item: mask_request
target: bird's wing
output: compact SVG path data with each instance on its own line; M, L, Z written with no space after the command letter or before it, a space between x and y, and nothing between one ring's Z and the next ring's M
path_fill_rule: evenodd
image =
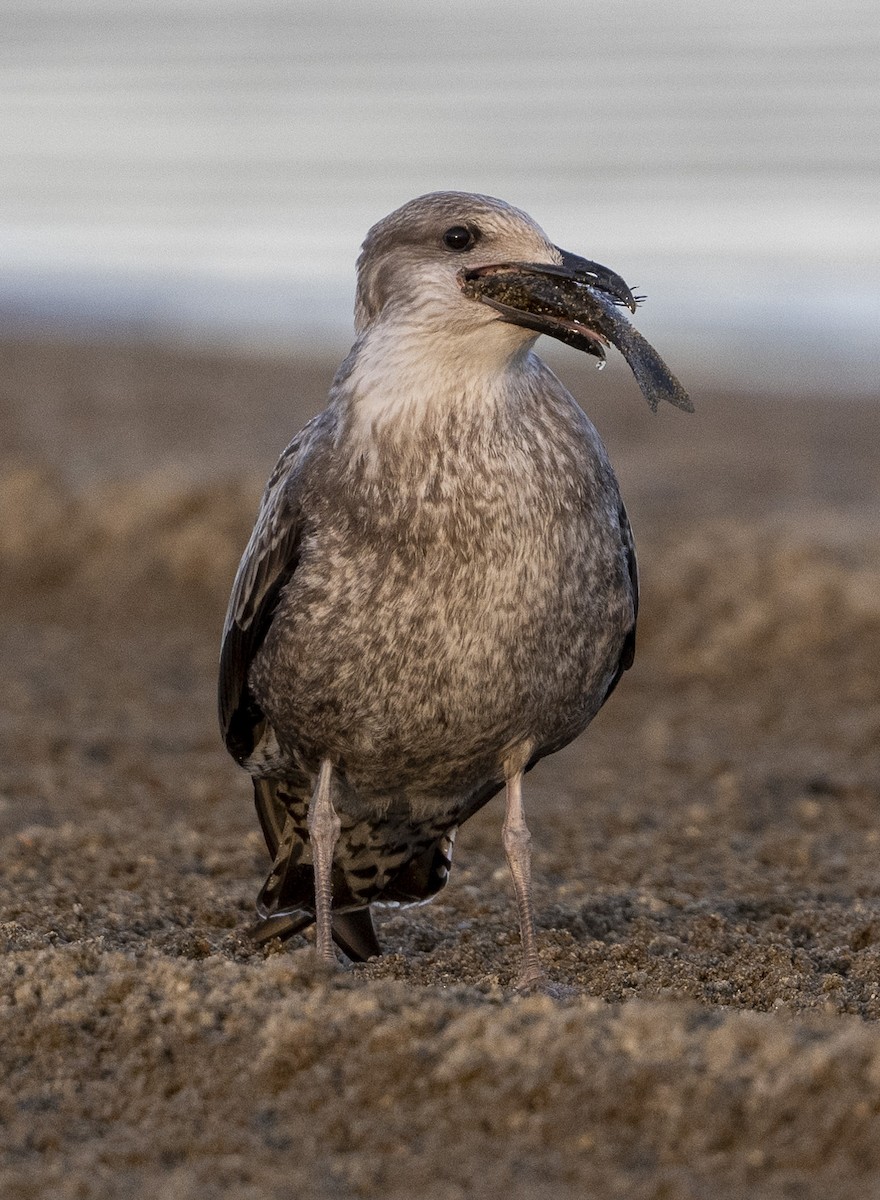
M303 532L303 518L299 502L298 480L314 427L315 420L306 426L282 454L266 486L257 520L235 576L224 626L220 660L218 698L220 725L228 750L241 763L250 755L259 740L264 717L248 687L248 670L270 627L281 590L292 577L297 565Z
M633 617L633 623L629 632L622 657L622 663L623 669L628 669L634 661L636 629L639 607L639 582L637 561L633 533L623 501L621 499L619 509L619 517L628 571L632 589Z
M626 564L630 581L633 610L633 620L623 642L617 668L602 700L603 706L616 687L623 673L632 666L635 657L636 629L639 606L639 580L634 540L632 530L623 501L620 499L618 514Z

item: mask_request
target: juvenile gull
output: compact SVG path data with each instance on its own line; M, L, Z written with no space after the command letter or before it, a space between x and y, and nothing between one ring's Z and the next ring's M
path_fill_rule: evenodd
M529 838L522 802L522 776L542 757L562 748L586 727L633 661L638 590L632 534L612 469L598 434L568 392L531 349L540 332L602 357L609 340L623 352L652 408L660 399L691 408L679 384L619 311L637 304L625 281L608 269L556 248L528 215L495 198L443 191L408 202L369 230L358 263L356 341L333 381L328 406L287 446L269 480L256 524L235 578L223 633L219 695L221 725L229 752L253 777L256 806L273 865L257 900L259 939L289 936L316 921L318 954L332 963L336 944L354 960L379 953L369 905L418 903L432 897L447 881L456 829L501 789L507 789L503 841L515 891L522 940L521 989L542 981L531 898Z

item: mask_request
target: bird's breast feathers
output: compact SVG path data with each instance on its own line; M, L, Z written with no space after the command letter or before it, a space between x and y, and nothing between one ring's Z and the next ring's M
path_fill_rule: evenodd
M331 747L367 788L375 785L369 764L406 763L414 778L434 769L487 771L487 760L524 736L540 740L562 736L558 714L577 732L590 718L613 670L632 612L617 515L601 458L586 444L565 445L561 451L521 431L494 444L452 435L398 461L393 446L384 476L369 462L351 468L345 481L324 479L324 503L316 497L296 572L283 591L274 620L251 672L255 694L283 744L296 742L305 759Z

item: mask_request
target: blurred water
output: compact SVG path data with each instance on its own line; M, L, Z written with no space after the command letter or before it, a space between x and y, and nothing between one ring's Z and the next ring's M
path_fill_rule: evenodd
M875 389L880 308L880 8L874 0L840 0L834 5L746 0L734 6L702 0L585 0L541 6L515 0L437 5L427 0L284 2L277 0L11 1L0 13L0 312L5 323L94 327L159 336L338 349L349 338L354 256L368 225L409 197L436 188L457 187L499 195L530 211L558 243L608 263L650 295L639 325L670 354L718 380L863 392Z

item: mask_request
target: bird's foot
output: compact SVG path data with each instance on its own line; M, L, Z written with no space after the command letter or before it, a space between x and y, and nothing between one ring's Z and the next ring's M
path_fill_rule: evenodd
M541 967L536 964L530 964L522 969L513 990L519 994L539 993L548 982L547 976Z
M341 969L342 965L340 960L333 945L328 948L323 948L316 944L315 949L315 961L322 969L333 972Z
M579 994L579 989L570 985L557 983L551 980L540 966L532 966L522 971L514 987L515 995L532 996L547 996L553 999L564 999Z
M291 965L298 981L306 988L332 988L335 984L346 976L347 969L340 960L329 962L318 956L313 947L295 951Z

